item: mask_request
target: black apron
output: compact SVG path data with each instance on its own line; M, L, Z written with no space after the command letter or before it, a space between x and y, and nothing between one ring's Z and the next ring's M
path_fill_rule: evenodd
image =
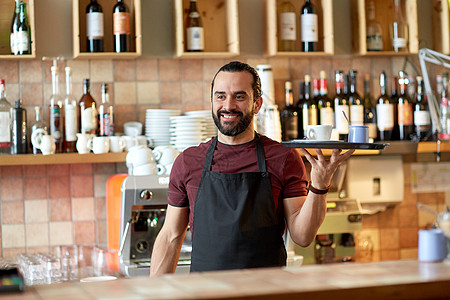
M259 172L233 173L219 173L210 171L217 142L217 136L213 141L207 152L203 171L195 202L193 222L193 240L191 259L191 272L282 266L286 266L286 252L281 232L284 228L284 220L279 221L276 214L269 175L266 169L265 157L262 143L257 133L255 133L255 143Z

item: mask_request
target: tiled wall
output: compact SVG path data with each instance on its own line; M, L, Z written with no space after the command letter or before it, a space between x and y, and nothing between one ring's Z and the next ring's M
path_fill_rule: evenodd
M123 164L73 164L64 165L0 167L1 235L2 255L6 257L14 256L18 252L48 251L50 246L61 244L106 244L105 184L108 177L119 172L126 172ZM176 108L184 111L209 109L210 82L217 69L230 59L193 60L157 59L142 58L135 60L94 60L59 61L61 88L64 92L64 66L68 65L73 68L73 88L75 97L79 99L82 93L82 78L90 78L92 83L92 95L99 102L101 82L111 83L111 99L116 108L117 131L122 131L123 122L134 120L144 122L145 108ZM399 71L405 62L403 58L392 59L387 57L361 58L346 56L342 57L284 58L236 58L254 65L267 63L273 66L277 102L282 108L284 96L284 80L294 81L294 97L298 98L298 82L308 73L317 78L321 69L328 73L330 95L334 90L333 70L339 69L346 72L350 69L358 70L358 91L362 94L364 73L372 74L372 94L379 95L378 80L379 73L384 70L389 75ZM415 207L416 200L436 204L443 204L443 193L420 195L410 194L409 181L405 180L405 201L396 207L372 216L365 216L363 220L364 232L372 235L375 245L375 260L417 257L417 230L426 223ZM20 61L0 61L0 78L6 79L8 100L12 103L20 96L28 112L29 126L34 118L33 106L47 107L51 89L50 66L53 62L34 60ZM430 74L441 73L441 68L430 66ZM415 75L413 69L407 64L409 74ZM408 164L405 164L405 177L408 177ZM418 68L417 59L413 56L412 60Z

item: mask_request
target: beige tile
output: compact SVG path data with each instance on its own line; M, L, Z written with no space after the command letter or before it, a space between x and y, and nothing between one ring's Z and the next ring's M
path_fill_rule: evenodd
M418 210L418 227L422 229L430 227L432 224L436 222L436 219L434 215L429 213L422 210ZM438 206L437 205L427 204L431 209L438 210Z
M108 240L107 235L107 222L104 220L100 220L96 222L96 229L97 235L96 242L100 245L105 245L102 247L107 247Z
M72 68L72 81L74 85L73 90L75 95L78 95L79 92L81 93L82 90L78 91L78 90L75 89L75 84L82 84L83 79L86 78L90 78L89 65L89 61L87 60L68 60L66 64Z
M106 199L105 197L101 197L99 198L95 198L95 217L96 221L101 220L105 220L106 218L106 209L107 211L106 204Z
M407 248L405 249L401 249L400 252L400 259L404 260L417 259L418 257L418 249L416 248Z
M21 177L3 177L0 181L0 200L5 201L22 200L24 196L23 187L23 178ZM6 174L5 170L6 169L2 170L2 174Z
M3 78L6 82L7 87L8 85L14 83L18 83L19 75L18 77L19 66L19 62L18 60L14 61L4 60L0 62L0 70L2 70L2 80Z
M203 82L201 81L186 81L181 83L182 93L183 104L186 105L203 105Z
M51 199L49 200L50 206L50 221L52 222L65 221L70 221L72 220L71 205L71 200L72 199L69 198L65 199Z
M91 81L94 82L111 82L114 80L113 77L113 64L112 60L92 60L90 65L91 71Z
M10 248L25 247L25 228L24 224L5 224L7 225L2 225L2 247L5 248Z
M163 81L165 82L161 82L161 104L180 104L182 103L181 98L181 86L180 82L176 81Z
M17 83L10 83L6 82L6 97L8 101L11 104L13 104L13 102L16 98L17 99L21 98L19 84Z
M290 80L291 78L289 60L289 58L270 58L269 61L270 66L271 64L273 74L273 78L276 80Z
M46 176L42 176L40 177L25 177L25 199L29 199L33 200L38 199L47 199L47 178Z
M1 219L1 223L4 224L20 224L24 223L24 202L22 201L3 201L1 204L1 212L2 210Z
M84 221L82 222L74 222L74 242L77 244L92 244L96 242L95 227L95 222L93 221Z
M159 78L158 60L156 59L138 59L136 63L136 76L138 81L157 81Z
M49 221L48 208L48 200L26 200L25 203L25 223L28 224L36 223L47 222Z
M73 198L72 201L72 219L73 221L77 221L94 220L95 218L95 209L94 198L87 197L85 198Z
M16 259L18 254L27 252L25 247L20 247L18 248L3 248L2 251L2 257L8 259ZM32 298L32 300L36 300L34 299Z
M21 83L42 83L42 72L41 61L39 60L30 60L28 61L21 61L19 65L20 79Z
M136 61L132 60L114 60L113 68L114 72L114 81L130 81L134 82L136 78Z
M203 60L203 79L210 82L210 84L212 80L217 71L226 63L228 62L227 60L219 59L209 59L207 60Z
M194 59L187 59L181 61L182 77L182 81L203 80L202 65L198 60Z
M125 105L135 104L137 103L136 90L136 82L115 82L114 85L114 103L117 105L122 105L127 104Z
M412 228L400 228L399 231L400 244L400 248L406 248L417 247L418 245L418 228L414 227Z
M94 196L97 197L105 197L106 195L106 183L108 179L111 176L108 174L98 174L94 175Z
M137 82L137 103L140 104L158 104L160 103L160 99L159 82L157 81L147 81L145 82Z
M27 247L46 246L50 245L49 244L49 229L48 231L49 226L48 223L40 223L38 224L27 224L26 227L26 241Z
M380 250L398 250L400 245L399 240L399 229L395 228L391 229L380 229Z
M50 245L54 246L55 245L69 245L73 244L74 241L73 236L73 231L72 222L50 222L49 229L50 227Z
M179 60L167 59L162 59L159 61L160 79L162 81L179 81L180 79L180 62Z

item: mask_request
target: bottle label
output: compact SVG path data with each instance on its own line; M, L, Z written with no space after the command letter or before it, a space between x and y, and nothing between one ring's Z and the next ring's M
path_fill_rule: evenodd
M301 17L301 37L302 42L318 42L318 18L317 14L302 14Z
M392 43L394 49L405 48L406 46L406 40L405 38L397 37L395 38L393 38Z
M298 124L297 126L298 118L296 117L291 117L286 119L286 123L284 127L285 131L285 136L287 140L289 140L296 139L298 136Z
M14 38L16 45L16 51L19 52L24 52L29 50L29 45L28 32L26 31L19 31L15 33L15 38Z
M17 53L15 39L15 34L12 32L10 35L10 41L11 53Z
M427 110L423 111L414 111L414 125L419 126L427 126L431 124L430 115L429 111L425 111Z
M87 13L86 15L87 33L87 38L90 39L98 39L103 38L104 34L103 21L103 13L99 12L95 12L91 13Z
M296 14L293 12L286 12L280 14L280 39L283 40L290 40L295 41L296 39Z
M377 126L380 131L383 131L392 130L394 126L394 108L393 104L377 104L376 106L377 120Z
M325 107L320 109L320 125L329 125L334 126L334 122L333 109L329 107Z
M56 141L60 140L62 138L61 127L61 110L59 106L55 106L50 108L50 125L49 127L50 131L50 135L53 135Z
M91 107L87 107L87 108L81 110L81 117L82 133L95 133L95 132L97 128L97 117L96 110Z
M362 126L364 123L364 109L363 105L351 105L350 108L350 119L351 125Z
M309 124L307 125L318 125L318 112L316 107L311 107L308 109L308 113L309 119L308 118Z
M336 105L335 108L336 130L337 128L338 133L343 134L347 134L348 132L348 123L343 114L344 112L348 117L349 113L349 106L347 105Z
M203 27L191 27L187 28L187 50L203 50L204 48Z
M409 103L405 104L399 103L397 107L398 107L398 124L404 126L413 125L413 115L412 104Z
M380 35L368 35L366 39L367 46L367 50L370 51L382 51L383 49L383 43L382 36Z
M371 138L375 139L377 136L377 127L375 123L368 123L364 124L364 125L368 126L369 132L369 138Z
M76 132L77 134L77 128L76 113L75 106L71 104L66 104L64 108L65 108L65 140L69 142L76 141L77 139Z
M0 147L9 147L10 145L11 140L10 129L10 125L11 121L9 112L0 112Z
M119 13L114 13L113 16L113 34L130 34L130 14L127 12L121 12Z
M103 113L105 114L100 115L100 122L99 135L102 136L110 136L114 135L114 127L113 120L112 116L108 113Z

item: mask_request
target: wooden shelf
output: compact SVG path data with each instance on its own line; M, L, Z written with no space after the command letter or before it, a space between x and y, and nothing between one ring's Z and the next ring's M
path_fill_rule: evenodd
M131 44L131 52L117 53L114 52L114 43L112 19L112 10L117 1L97 0L102 7L104 18L104 52L90 53L92 52L86 52L86 17L85 10L90 0L73 0L72 5L73 9L72 13L73 33L73 59L134 59L142 55L141 12L141 0L123 0L130 10Z
M432 28L433 40L433 50L446 54L450 54L450 29L449 2L445 0L432 0L431 11Z
M36 165L66 164L93 163L111 163L126 162L126 152L121 153L113 153L97 154L91 153L87 154L69 153L65 153L49 155L36 155L32 154L12 155L0 155L0 166Z
M21 60L32 59L36 58L35 26L35 17L34 0L21 0L27 4L27 11L29 24L31 31L31 54L23 55L11 55L10 42L9 34L10 34L12 18L14 12L15 6L15 1L9 0L0 0L0 30L1 34L0 39L0 60Z
M319 51L315 52L308 52L296 51L292 52L278 51L278 37L277 26L278 22L277 7L280 1L274 0L264 0L263 6L264 38L264 52L266 56L329 56L334 54L334 39L333 16L333 0L312 0L312 3L316 6L318 14L319 32L319 36L318 47ZM301 49L301 37L300 14L301 8L304 4L304 0L289 0L293 5L298 13L297 22L297 33L298 49Z
M175 56L181 58L222 58L240 55L239 44L239 34L238 9L237 0L197 0L197 7L201 15L204 28L204 51L197 53L186 52L185 39L185 21L189 6L189 0L174 0L175 43Z

